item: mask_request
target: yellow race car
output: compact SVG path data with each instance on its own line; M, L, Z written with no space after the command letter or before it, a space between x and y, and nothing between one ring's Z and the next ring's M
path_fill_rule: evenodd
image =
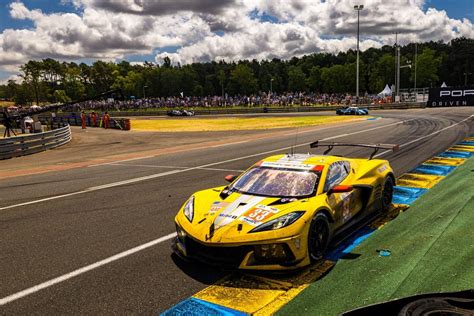
M180 257L199 260L208 264L244 269L261 270L288 270L302 267L322 258L332 238L342 233L371 213L379 211L386 212L390 208L395 180L392 168L387 160L371 159L380 148L396 149L391 145L355 145L374 149L374 153L367 159L358 159L327 155L334 146L355 146L351 144L325 143L314 142L310 147L330 146L324 155L298 154L277 155L261 160L239 176L227 176L225 180L232 182L227 186L217 187L194 193L184 204L175 218L177 237L173 244L173 249Z

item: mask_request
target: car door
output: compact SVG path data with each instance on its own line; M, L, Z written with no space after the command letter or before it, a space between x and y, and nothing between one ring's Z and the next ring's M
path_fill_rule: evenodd
M333 163L329 166L323 191L327 193L328 203L335 212L335 220L339 227L340 226L346 223L358 213L362 209L362 205L360 202L360 196L361 194L360 189L354 188L351 192L335 193L330 193L330 190L336 186L343 184L344 185L350 185L350 178L352 177L351 170L351 166L350 161L342 160Z

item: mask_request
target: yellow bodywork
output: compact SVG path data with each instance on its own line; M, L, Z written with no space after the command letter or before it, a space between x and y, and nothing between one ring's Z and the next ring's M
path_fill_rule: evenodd
M283 270L299 268L309 264L308 239L310 225L314 217L322 211L328 219L331 227L331 231L335 232L346 226L358 215L378 210L381 192L385 178L390 177L394 180L392 169L387 160L356 159L322 155L276 155L265 159L252 166L249 170L264 163L270 163L277 167L290 169L294 166L304 166L309 170L318 169L319 182L313 195L282 202L281 197L264 197L233 192L228 195L223 195L229 186L218 187L196 192L194 196L194 215L191 222L184 214L184 204L175 217L178 235L174 247L176 252L183 257L195 257L210 264L219 264L219 260L212 258L231 257L235 252L238 263L234 266L241 269L264 270ZM344 162L350 166L347 176L338 185L353 186L353 191L345 193L330 193L325 184L329 167L338 162ZM290 225L278 229L258 232L249 232L258 226L284 215L298 211L304 211L303 215ZM256 248L261 246L283 248L287 260L275 262L259 262L256 258ZM212 227L220 221L225 221L225 225ZM258 221L248 221L249 217L258 219ZM201 256L208 252L213 254L210 256ZM189 253L192 245L193 254ZM257 214L265 214L258 218Z

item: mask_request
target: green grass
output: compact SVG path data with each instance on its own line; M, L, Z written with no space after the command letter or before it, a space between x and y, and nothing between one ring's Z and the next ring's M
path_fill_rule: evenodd
M340 260L328 275L312 284L278 313L282 315L336 315L352 309L389 300L424 293L456 291L472 289L474 285L474 159L471 159L426 193L405 212L378 231L351 252L360 256L354 259ZM391 249L391 257L379 257L376 249Z

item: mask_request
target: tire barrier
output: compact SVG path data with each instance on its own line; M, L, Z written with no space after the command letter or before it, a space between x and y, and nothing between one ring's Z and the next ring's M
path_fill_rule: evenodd
M52 129L68 125L73 126L81 126L82 122L81 121L80 113L59 113L56 117L46 116L39 116L39 119L42 125L46 125ZM116 118L111 118L109 124L109 129L130 130L130 120L128 119ZM91 128L96 127L102 127L101 121L97 120L95 126L89 117L87 117L86 122L86 126Z
M58 147L68 143L72 139L70 125L67 126L57 129L51 131L23 136L18 136L0 139L0 160L16 157L28 155L44 151Z

